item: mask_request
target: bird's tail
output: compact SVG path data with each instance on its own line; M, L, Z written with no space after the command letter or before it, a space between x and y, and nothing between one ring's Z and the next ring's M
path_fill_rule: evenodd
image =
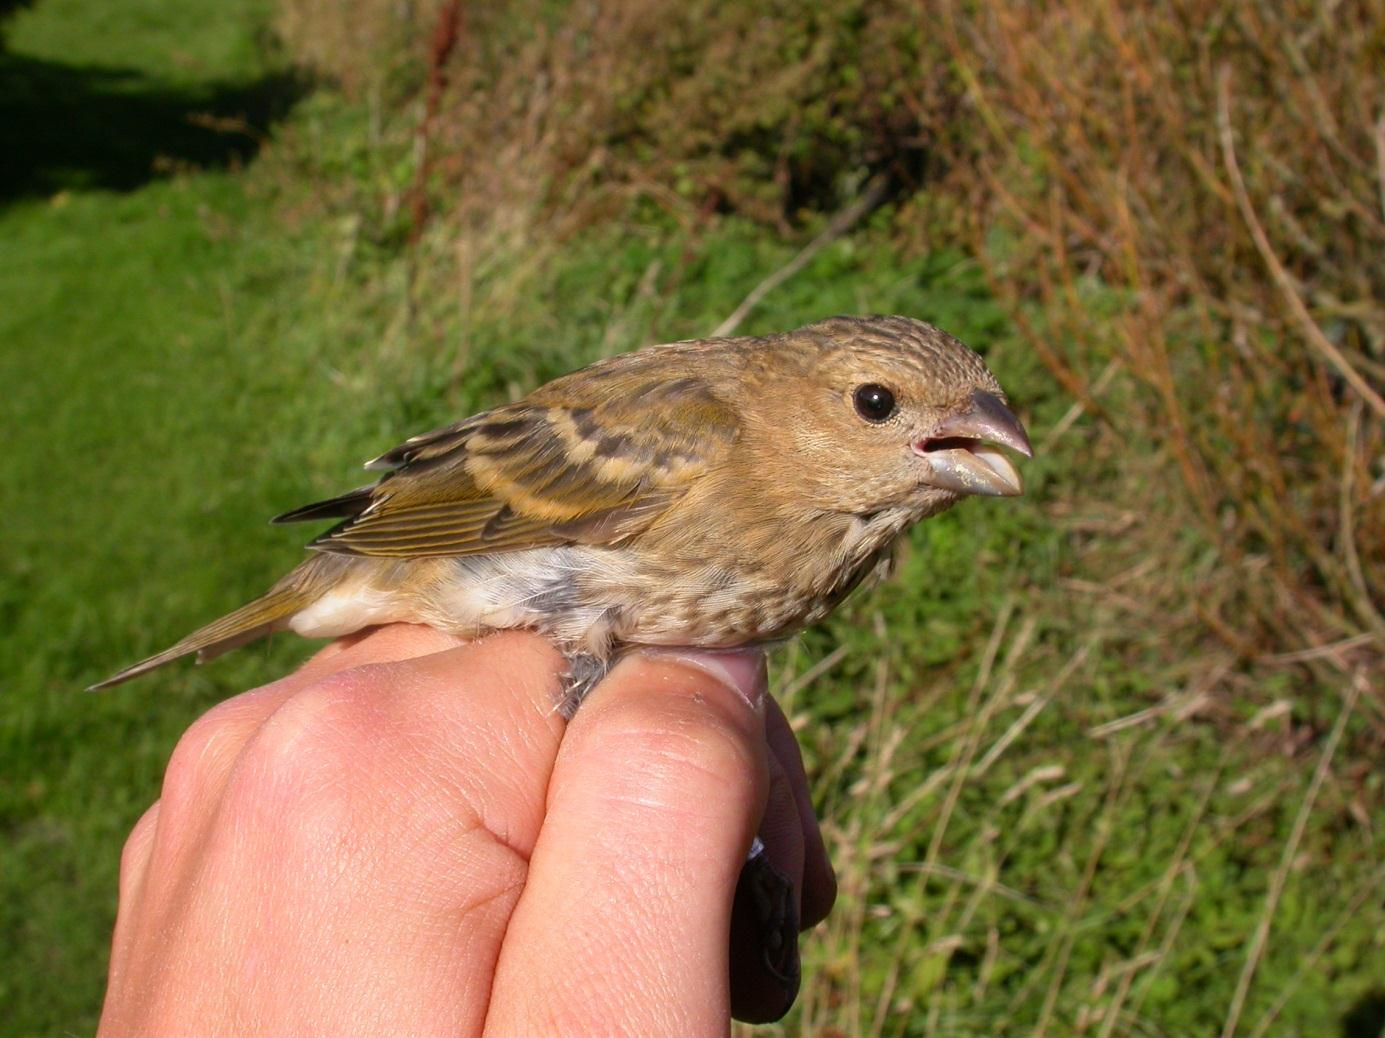
M298 611L317 599L325 589L323 557L314 556L305 561L261 597L195 631L167 649L130 666L108 678L89 687L89 691L111 687L148 672L181 657L196 653L198 662L204 662L287 626L288 620Z

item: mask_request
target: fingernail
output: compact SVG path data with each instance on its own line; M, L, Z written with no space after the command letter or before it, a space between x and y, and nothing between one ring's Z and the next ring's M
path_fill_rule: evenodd
M717 652L655 649L645 651L652 658L676 662L701 670L738 694L755 711L761 711L767 686L767 667L764 653L758 649Z

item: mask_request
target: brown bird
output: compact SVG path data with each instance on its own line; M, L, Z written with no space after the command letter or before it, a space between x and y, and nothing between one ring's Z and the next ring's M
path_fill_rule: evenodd
M564 708L570 712L624 646L669 645L726 648L780 641L822 618L865 578L881 568L904 529L972 494L1017 496L1023 484L998 444L1032 457L1028 438L981 359L961 342L928 323L897 317L836 317L780 335L690 341L657 346L602 361L544 385L521 400L412 439L365 466L388 471L374 484L278 516L274 521L341 520L311 543L312 554L264 595L94 687L111 686L191 653L202 662L278 629L328 639L387 622L418 622L468 637L496 628L533 627L557 641L572 666Z

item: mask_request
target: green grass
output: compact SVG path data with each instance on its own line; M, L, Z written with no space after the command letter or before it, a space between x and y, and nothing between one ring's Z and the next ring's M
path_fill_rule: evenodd
M11 50L32 58L46 59L79 68L116 67L141 73L166 85L200 86L219 80L243 81L265 72L274 57L267 49L263 25L271 10L270 0L243 0L225 5L198 0L186 3L169 3L164 0L128 0L96 5L80 0L40 0L27 4L5 33Z
M464 315L442 269L409 296L409 261L374 199L409 182L409 162L373 138L363 111L325 93L308 96L275 128L265 157L182 135L183 115L273 94L257 118L284 111L287 78L262 42L260 4L111 0L96 14L74 0L43 0L12 23L0 86L35 73L109 105L163 113L135 152L98 134L77 151L41 151L0 197L0 376L7 420L0 564L0 828L0 1034L89 1033L99 1012L120 842L157 789L176 736L211 703L289 668L308 646L283 637L200 668L176 667L96 696L79 689L258 592L299 557L299 532L264 525L277 511L354 484L356 464L401 438L510 396L599 354L708 331L795 248L751 224L723 219L695 236L654 214L623 226L596 226L547 255L519 282L517 257L487 257ZM1197 1035L1219 1033L1282 857L1285 885L1237 1034L1375 1035L1385 1015L1385 882L1379 766L1363 752L1374 716L1363 702L1336 750L1297 845L1288 840L1341 707L1340 688L1309 686L1288 669L1199 686L1217 659L1211 646L1167 645L1144 610L1167 604L1123 600L1118 576L1145 562L1121 554L1122 515L1158 524L1160 495L1141 445L1105 452L1085 421L1050 439L1068 404L1007 323L973 264L957 253L901 257L876 228L835 243L752 313L743 331L786 328L831 312L906 312L936 321L984 350L1046 449L1026 470L1031 492L1021 501L973 501L919 528L893 582L861 596L778 658L774 678L800 731L844 891L837 913L805 943L805 992L787 1033ZM1196 539L1169 530L1167 567L1199 567ZM1090 285L1092 304L1119 309L1121 298ZM92 67L134 69L114 87ZM797 679L821 660L831 665L807 685Z
M328 408L332 391L311 341L292 333L305 249L272 233L268 214L234 173L214 170L149 180L124 193L81 189L127 161L129 139L86 139L74 165L44 168L52 152L10 151L33 175L9 179L0 221L0 377L4 383L7 440L0 568L0 665L5 691L0 713L0 826L0 943L7 957L0 979L0 1031L15 1035L91 1031L99 1007L121 836L156 793L162 765L179 730L269 659L262 650L211 679L187 677L96 697L79 691L101 672L254 590L298 554L262 524L292 480L286 449L307 416ZM42 87L63 83L118 110L124 102L143 113L155 94L160 110L196 112L209 97L203 79L253 85L266 73L248 12L216 3L79 5L50 2L18 16L0 64L8 105L42 58ZM137 70L112 92L90 66L124 67ZM51 176L72 186L42 197L30 190ZM298 647L273 648L280 668Z

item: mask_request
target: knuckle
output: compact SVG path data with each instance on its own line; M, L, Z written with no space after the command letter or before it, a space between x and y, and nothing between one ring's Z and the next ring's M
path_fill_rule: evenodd
M465 835L454 801L419 779L424 770L412 755L409 726L400 726L397 707L390 702L392 679L385 664L369 664L336 672L314 681L279 706L251 737L229 778L221 805L224 831L274 848L277 859L298 869L342 871L351 862L371 863L428 849L426 857L443 856Z
M719 724L695 724L659 733L650 741L649 753L657 760L664 763L670 772L676 772L680 781L691 778L694 782L720 787L754 770L755 757L740 733Z
M666 700L658 704L629 700L600 717L587 750L597 762L613 797L686 817L722 816L729 810L738 810L757 799L764 782L764 758L745 731L697 702ZM609 761L621 761L620 768L610 769Z
M332 674L310 684L282 704L253 732L228 779L222 805L239 824L258 831L272 830L287 838L295 834L312 833L311 840L349 828L352 814L358 811L363 797L368 796L373 746L372 730L380 706L369 668L354 668Z
M302 776L330 776L358 768L377 707L366 668L353 668L333 674L312 683L279 706L252 735L244 751L245 766L237 769L236 780L264 780L280 785Z
M239 749L244 735L243 725L239 723L239 701L232 699L217 705L197 719L180 738L174 748L165 771L161 796L167 811L180 812L191 803L212 793L217 781Z
M148 858L150 848L155 836L160 809L160 802L156 801L138 820L127 837L121 851L119 867L120 882L123 889L142 868Z

